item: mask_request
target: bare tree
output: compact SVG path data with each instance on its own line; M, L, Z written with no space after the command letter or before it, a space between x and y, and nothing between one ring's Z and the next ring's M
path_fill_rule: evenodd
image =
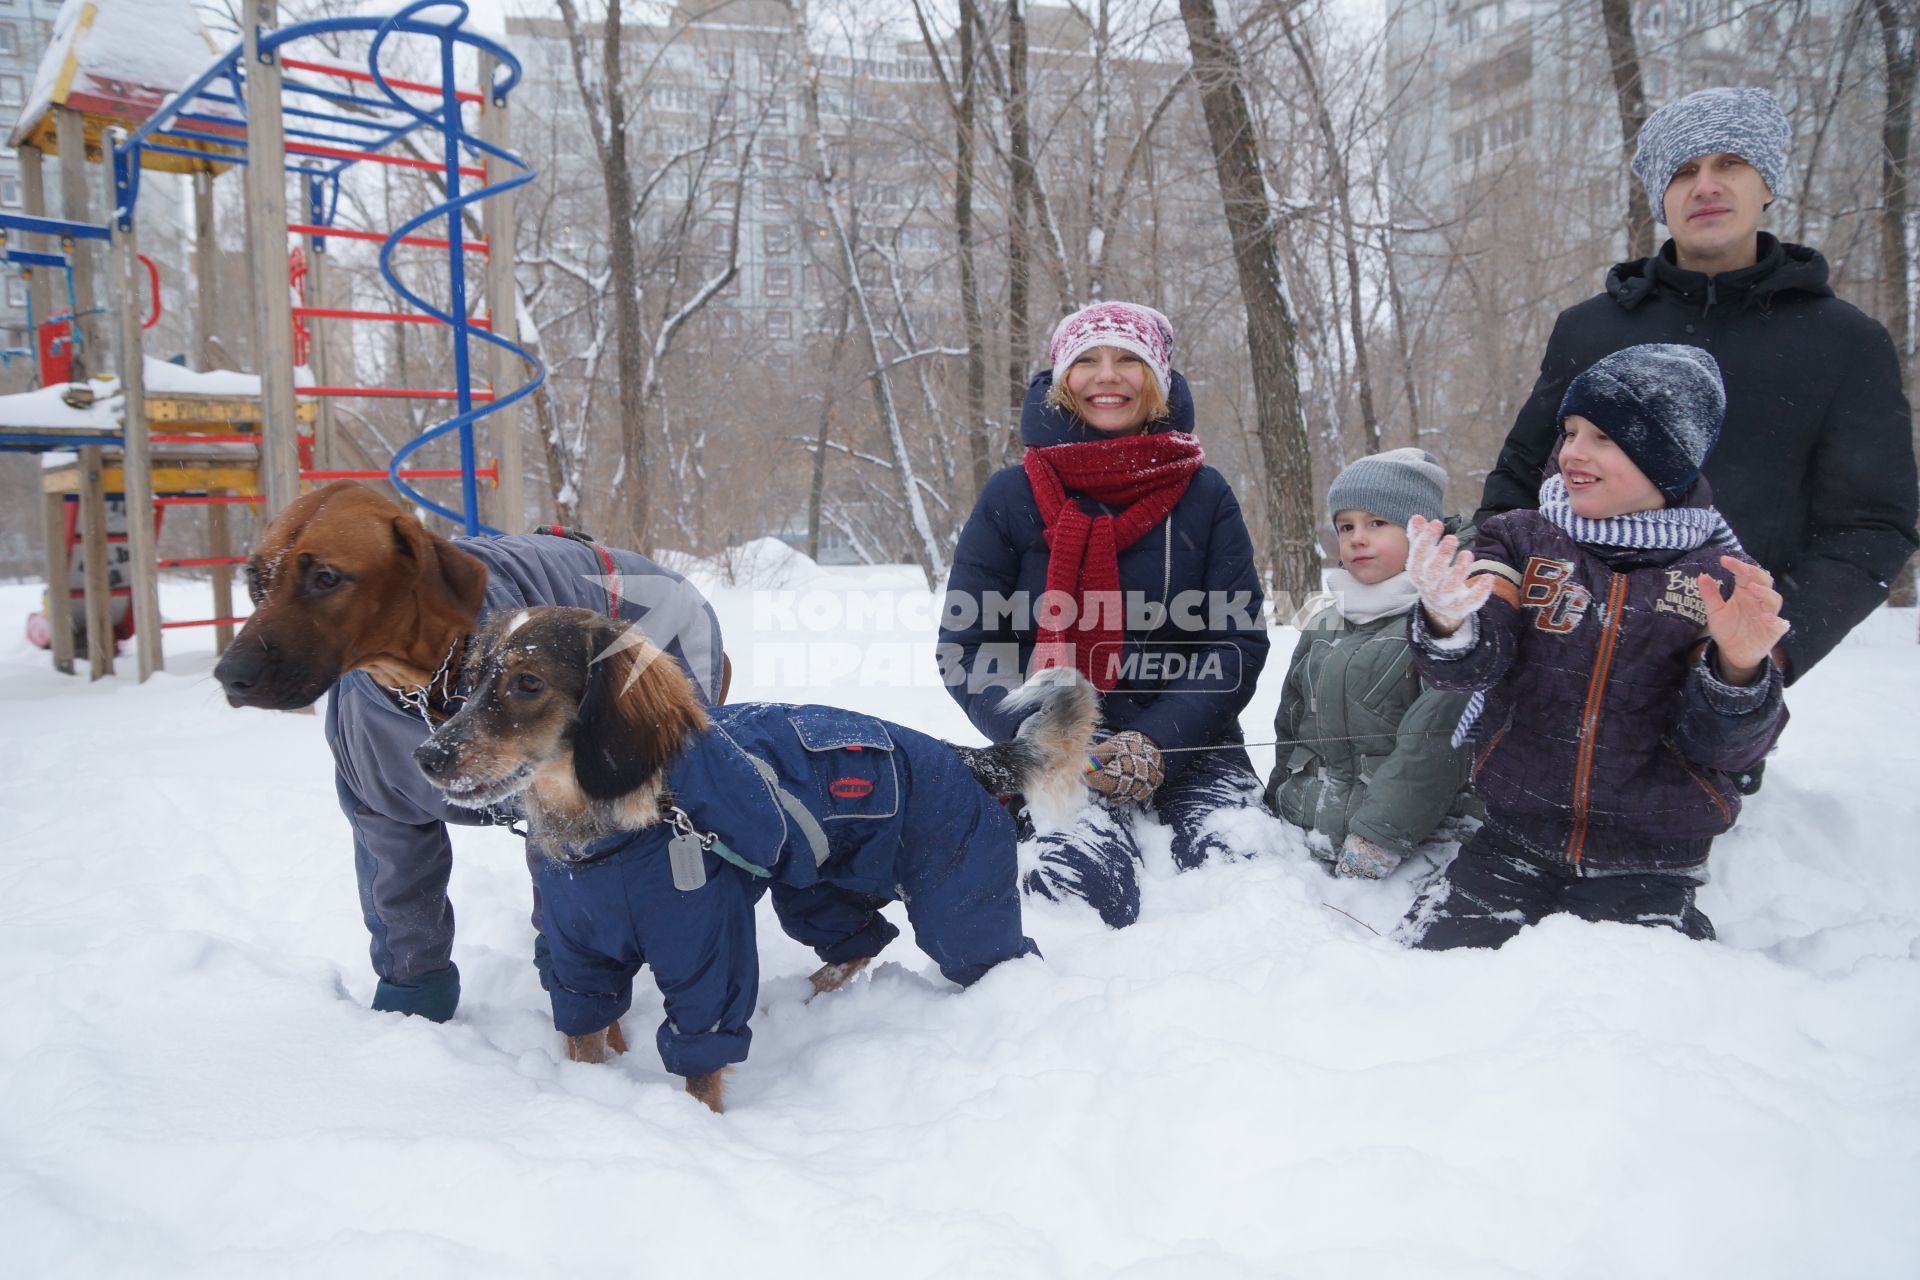
M958 5L958 62L950 78L921 0L913 0L915 17L922 40L953 117L955 134L954 234L957 247L960 297L967 353L966 382L966 422L971 478L976 493L985 486L991 467L986 408L986 356L984 323L980 306L975 247L974 207L978 89L977 24L972 3Z
M846 217L842 214L840 185L822 134L820 72L808 43L806 0L795 0L789 11L795 46L801 63L802 96L805 115L805 153L829 232L838 250L851 303L865 337L873 371L870 380L877 411L887 439L900 498L909 514L919 560L932 590L947 576L945 542L935 536L924 502L893 393L890 361L883 352L880 328L866 284L861 277L859 257Z
M1348 313L1354 362L1353 373L1369 454L1381 451L1381 428L1372 392L1367 336L1362 316L1363 282L1359 260L1359 235L1353 215L1351 182L1346 156L1349 149L1337 132L1307 38L1301 30L1293 10L1283 5L1279 10L1279 21L1306 90L1308 109L1321 138L1341 239L1347 278Z
M1641 76L1640 60L1633 28L1632 0L1599 0L1621 131L1624 166L1630 171L1632 157L1641 128L1648 116ZM1652 211L1640 182L1629 180L1627 221L1628 257L1637 258L1649 256L1653 252Z
M574 73L601 174L607 218L610 282L616 319L615 334L623 461L614 489L627 499L620 505L624 520L616 535L628 546L645 546L650 513L648 433L646 427L644 335L641 330L639 265L630 214L636 203L628 151L628 112L624 89L625 74L622 58L622 0L608 0L602 25L598 83L590 70L586 31L573 0L557 0L567 27Z
M1232 243L1243 306L1255 391L1257 434L1263 458L1275 589L1298 600L1319 587L1319 556L1314 534L1314 501L1310 458L1300 403L1293 322L1274 245L1275 219L1237 52L1220 25L1213 0L1179 0L1186 30Z
M1007 256L1009 331L1008 389L1010 449L1018 445L1021 414L1026 394L1026 370L1032 357L1029 324L1029 285L1028 214L1033 202L1035 184L1027 106L1027 34L1024 0L1007 0L1008 59L1005 98L1010 138L1011 191Z
M1892 294L1884 317L1896 350L1903 387L1911 395L1912 323L1909 173L1916 77L1920 62L1920 8L1911 0L1872 0L1880 30L1886 87L1881 132L1882 149L1881 162L1882 206L1880 213L1882 273ZM1915 600L1915 562L1911 557L1893 585L1893 603L1910 606Z

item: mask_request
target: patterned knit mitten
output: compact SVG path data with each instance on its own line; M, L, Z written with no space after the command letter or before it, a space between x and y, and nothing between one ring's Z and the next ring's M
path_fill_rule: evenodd
M1127 730L1115 734L1093 747L1092 760L1101 766L1097 771L1089 770L1087 784L1118 803L1144 803L1165 779L1164 759L1157 745L1137 730Z
M1337 877L1348 878L1382 879L1396 869L1402 860L1401 856L1356 833L1348 833L1333 870Z

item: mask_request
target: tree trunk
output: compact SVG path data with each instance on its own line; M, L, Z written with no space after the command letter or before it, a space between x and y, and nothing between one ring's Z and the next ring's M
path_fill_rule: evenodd
M1274 240L1275 223L1237 53L1221 28L1213 0L1180 0L1180 12L1186 30L1231 238L1244 308L1255 398L1256 432L1262 454L1264 494L1269 515L1269 552L1278 607L1296 605L1319 587L1320 558L1314 534L1315 504L1308 444L1300 403L1294 325L1284 291Z
M820 531L825 490L826 456L839 367L848 330L849 297L843 292L835 325L833 343L822 386L820 419L814 447L809 493L807 539L807 556L818 564Z
M616 499L608 534L625 546L645 550L650 514L646 341L640 316L640 274L632 216L636 201L629 153L621 58L623 0L608 0L600 45L601 85L597 91L587 70L584 30L574 0L557 0L567 28L574 72L598 159L607 214L610 288L613 296L621 445L620 471L613 492Z
M1640 131L1648 116L1642 85L1640 65L1632 23L1632 0L1600 0L1601 16L1606 39L1620 123L1628 191L1627 230L1629 259L1648 257L1654 252L1652 211L1641 183L1631 174L1631 162Z
M991 469L986 410L987 374L984 325L978 292L973 215L977 98L976 33L971 4L959 5L959 109L956 124L956 184L955 207L962 311L967 351L966 376L966 405L970 462L975 495L984 488Z
M1009 120L1011 196L1009 214L1008 261L1009 355L1008 365L1009 425L1008 455L1017 457L1020 451L1020 420L1025 398L1031 343L1028 315L1030 275L1028 223L1034 180L1027 112L1027 35L1023 0L1008 0L1008 78L1006 101Z
M873 375L870 380L877 412L888 439L893 472L900 487L900 498L909 516L929 590L937 590L948 572L943 545L933 532L916 477L893 393L888 361L881 346L880 328L859 272L858 256L849 224L854 218L841 216L837 181L826 152L821 121L819 73L808 44L807 15L804 0L796 0L789 13L801 68L805 131L803 144L829 231L838 250L852 305L866 337Z
M1391 227L1383 228L1381 235L1381 251L1386 268L1385 275L1391 317L1395 332L1399 368L1406 408L1408 442L1413 447L1423 447L1420 423L1421 413L1415 368L1413 336L1409 333L1404 293L1399 283Z
M1904 391L1911 395L1912 304L1910 275L1908 163L1911 149L1913 108L1920 35L1911 1L1873 0L1881 30L1886 87L1882 126L1881 274L1891 293L1884 315L1896 352ZM1907 607L1915 603L1915 561L1911 558L1892 584L1891 603Z
M1368 453L1378 453L1382 450L1381 428L1371 386L1369 354L1363 318L1362 281L1358 257L1357 232L1351 210L1350 174L1346 161L1346 150L1339 139L1308 47L1289 10L1283 5L1278 11L1283 31L1303 77L1325 154L1344 248L1344 262L1348 283L1348 312L1354 355L1354 373Z
M971 482L976 495L984 486L993 465L993 449L986 409L987 360L984 325L980 305L973 202L977 175L978 82L980 78L979 38L985 35L972 0L963 0L957 7L958 62L953 77L947 75L940 42L936 40L922 0L912 0L916 24L955 123L955 223L964 335L966 342L966 407L965 426Z

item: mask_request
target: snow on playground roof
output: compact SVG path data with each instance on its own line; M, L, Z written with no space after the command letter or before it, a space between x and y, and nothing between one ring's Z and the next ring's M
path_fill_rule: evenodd
M138 125L209 66L220 51L207 34L191 0L64 0L33 86L8 142L15 147L29 143L50 154L57 151L51 106L68 106L87 116L89 153L97 150L99 129L106 124ZM146 162L157 167L188 167L184 158L150 154Z
M64 383L17 394L0 395L0 429L30 429L39 431L116 432L121 428L122 400L117 377L107 376L93 379L94 402L81 409L69 405L62 399L70 384ZM238 396L256 398L261 394L259 375L227 371L196 372L150 356L144 358L145 391L148 397L185 396ZM296 386L312 386L313 376L307 365L295 368Z

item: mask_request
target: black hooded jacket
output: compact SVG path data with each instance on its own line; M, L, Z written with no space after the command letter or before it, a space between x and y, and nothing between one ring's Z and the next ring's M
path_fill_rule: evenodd
M1790 680L1807 671L1886 597L1887 585L1916 547L1916 520L1920 518L1911 418L1891 340L1882 325L1834 295L1821 254L1761 233L1756 265L1711 277L1677 267L1671 241L1653 257L1618 264L1607 274L1606 291L1559 314L1533 391L1522 407L1485 486L1478 524L1502 511L1537 507L1537 492L1556 443L1559 405L1570 381L1600 358L1634 344L1662 342L1701 346L1719 362L1727 390L1727 416L1719 443L1704 468L1720 508L1751 556L1775 575L1792 629L1785 642Z

